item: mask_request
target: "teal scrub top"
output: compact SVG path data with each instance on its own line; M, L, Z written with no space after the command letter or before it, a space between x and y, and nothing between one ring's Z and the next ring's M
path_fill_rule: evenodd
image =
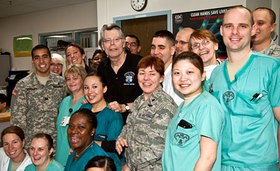
M57 125L57 146L55 159L59 162L64 166L66 165L67 157L68 159L68 154L70 150L70 146L68 141L67 132L68 124L62 125L61 124L65 116L66 117L71 117L71 115L77 111L82 105L82 100L86 98L83 96L72 108L72 104L73 96L66 96L68 97L64 98L60 105L59 110L59 114L57 120L56 127ZM72 109L70 113L69 109Z
M63 166L58 162L54 160L52 160L46 170L47 171L64 171L64 166ZM25 168L25 171L37 171L37 169L35 165L33 164L29 165Z
M109 141L112 140L116 140L121 132L123 126L123 122L122 115L106 107L96 115L97 121L97 126L94 137L94 140L101 141L105 141L105 140ZM92 110L92 105L90 104L85 104L81 106L81 108L85 108L91 110Z
M122 115L106 107L96 115L97 121L97 126L94 137L94 140L101 141L107 141L116 140L120 134L123 126L123 122ZM110 153L108 152L109 157L110 157L114 160L117 170L121 170L121 162L117 154L115 153ZM85 108L90 110L92 109L92 105L90 104L85 104L81 106L81 108Z
M277 132L278 124L274 116L272 108L280 106L280 63L279 59L255 52L254 52L243 67L235 74L235 79L231 82L228 75L227 64L227 60L220 65L216 67L205 86L208 91L218 99L226 115L226 122L223 134L222 147L222 165L238 167L245 167L250 168L267 166L275 164L278 162Z
M199 95L189 104L182 109L183 103L179 106L177 111L168 126L167 132L166 136L165 147L163 154L162 161L163 171L170 171L193 170L197 161L200 156L200 142L201 136L209 137L218 144L217 157L215 162L211 170L221 170L221 137L224 124L224 114L222 109L220 105L216 99L207 92L205 90ZM182 119L191 124L193 128L184 128L178 125Z
M74 159L76 152L77 151L73 151L69 157L68 156L67 163L65 169L65 171L84 171L85 169L85 167L89 160L96 156L105 156L109 157L105 151L95 143L93 141L93 144L86 149L80 157L75 160Z

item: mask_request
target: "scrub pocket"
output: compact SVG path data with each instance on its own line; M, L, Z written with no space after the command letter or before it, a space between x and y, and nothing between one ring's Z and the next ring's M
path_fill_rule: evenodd
M199 144L200 138L199 134L198 133L197 128L192 123L192 128L183 128L179 126L177 126L177 128L174 134L173 135L172 142L173 140L172 144L177 146L179 147L183 147L192 146L198 144Z
M261 98L257 99L253 99L254 94L256 94L256 92L248 92L244 93L243 91L243 94L236 92L236 99L231 102L233 103L230 103L230 106L232 110L233 115L246 115L252 117L256 117L260 118L271 109L270 104L268 99L267 94L264 93Z

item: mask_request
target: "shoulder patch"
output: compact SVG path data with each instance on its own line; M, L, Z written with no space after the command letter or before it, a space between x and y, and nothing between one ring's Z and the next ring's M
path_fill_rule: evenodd
M18 91L15 87L12 92L12 95L15 96L17 95Z

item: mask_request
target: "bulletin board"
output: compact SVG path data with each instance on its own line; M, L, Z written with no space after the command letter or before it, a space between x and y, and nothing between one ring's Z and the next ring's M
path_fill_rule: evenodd
M32 44L32 35L22 35L24 36L20 36L14 37L13 41L14 55L16 57L22 57L31 56Z
M210 9L195 11L188 12L176 13L172 15L173 21L173 34L176 35L179 30L186 27L190 27L194 29L207 29L211 31L216 37L218 39L219 45L218 53L218 57L225 58L226 58L227 54L226 53L226 49L222 39L222 36L220 34L220 27L222 24L222 20L223 16L228 9L233 7L231 5L230 7L218 8Z

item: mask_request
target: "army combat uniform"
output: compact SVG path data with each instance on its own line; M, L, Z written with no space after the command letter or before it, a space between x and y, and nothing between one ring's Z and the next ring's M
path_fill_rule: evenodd
M128 147L125 151L126 161L129 168L133 170L142 170L149 171L147 170L162 171L161 158L164 147L165 139L166 132L168 124L171 119L176 111L177 106L173 99L167 94L163 90L160 85L145 102L144 100L144 96L140 95L134 102L132 108L132 113L128 115L127 124L123 128L122 132L119 137L126 139Z
M262 51L259 52L265 54L267 55L272 56L279 58L280 58L280 46L278 45L273 41L271 41L271 43L267 48Z
M56 144L56 121L58 113L58 109L59 105L66 94L65 91L65 83L64 79L60 76L50 73L49 78L45 85L43 85L39 82L37 77L35 73L31 73L26 77L22 79L17 83L13 93L11 104L11 124L18 126L22 128L25 134L26 143L26 147L30 146L31 137L37 133L46 133L51 135L54 141L54 144Z

